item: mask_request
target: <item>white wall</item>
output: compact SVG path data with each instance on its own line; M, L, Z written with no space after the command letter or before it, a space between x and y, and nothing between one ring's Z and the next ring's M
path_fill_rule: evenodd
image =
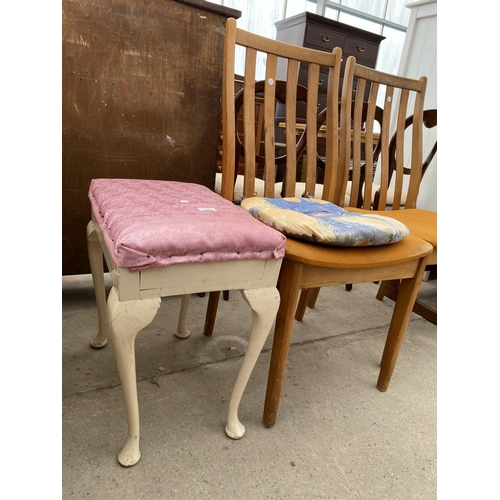
M424 0L408 3L407 7L411 9L411 15L400 64L398 74L404 76L417 79L424 75L428 77L428 81L425 100L425 109L437 108L437 0ZM437 153L423 178L421 184L417 207L437 212ZM424 128L424 159L435 142L437 135L437 127L429 131Z

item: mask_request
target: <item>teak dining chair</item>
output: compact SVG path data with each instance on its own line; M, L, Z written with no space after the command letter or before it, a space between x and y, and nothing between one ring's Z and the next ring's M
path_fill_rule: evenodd
M98 335L90 341L93 347L100 348L106 346L109 327L118 370L125 400L128 424L128 433L125 444L118 455L119 464L132 467L140 458L139 439L139 411L136 379L134 346L137 334L153 320L163 297L183 294L177 334L181 339L189 336L185 321L190 294L218 290L239 290L252 311L252 324L247 349L230 398L225 434L234 439L242 438L246 430L238 418L238 408L243 392L275 318L279 300L276 284L284 252L285 237L281 233L263 225L239 207L203 186L189 183L132 179L93 179L90 185L91 219L87 228L89 258L95 290L99 322ZM106 305L103 271L103 254L113 282ZM231 172L230 184L235 180Z
M296 169L295 164L296 111L294 104L299 64L308 66L308 99L306 125L307 139L306 192L313 193L316 183L317 125L317 99L319 71L328 68L326 160L322 200L338 204L345 194L344 175L347 179L348 169L339 172L339 117L338 108L340 77L341 49L335 48L331 54L295 46L249 33L237 28L235 19L227 19L223 79L223 170L226 174L222 189L225 198L231 201L234 187L235 152L234 105L234 67L236 45L245 49L245 119L245 135L249 136L255 125L252 90L256 77L256 60L259 53L259 61L266 60L264 111L266 170L265 198L272 201L275 196L274 181L274 97L276 79L285 80L288 97L286 113L286 146L288 154L285 175L286 180L284 196L295 202ZM427 259L432 250L432 246L412 234L397 243L370 247L340 247L323 245L287 237L284 259L278 283L281 300L276 322L264 412L264 422L267 427L275 424L298 297L300 289L391 279L402 279L387 339L377 386L383 391L387 389ZM249 142L245 150L243 209L247 208L258 199L253 197L255 174L255 152ZM340 139L345 141L345 123L340 123ZM359 182L359 172L353 172L353 183ZM422 98L425 90L424 81L418 88Z
M404 129L396 128L389 143L388 150L388 171L380 163L380 167L386 173L385 206L380 203L380 185L372 183L371 207L364 200L364 187L358 190L358 197L356 203L346 195L348 210L362 213L372 209L375 214L393 217L407 226L411 233L432 244L433 252L428 258L426 272L437 267L437 212L415 208L411 203L416 203L414 195L406 205L407 185L402 181L398 182L398 186L394 187L393 183L397 177L404 179L404 175L410 178L411 170L400 161L398 169L396 150L402 136L402 130L406 131L407 140L411 139L410 131L413 124L413 114L405 119ZM307 307L314 308L320 289L316 288L302 291L296 313L296 320L302 321ZM376 296L380 301L385 297L395 300L399 287L399 280L389 280L381 283ZM417 299L412 310L432 323L437 324L437 310ZM423 111L423 124L428 130L437 127L437 109L428 109ZM432 145L420 168L420 182L437 152L437 139ZM381 129L382 119L376 118L382 114L382 110L377 106L375 112L375 120ZM360 127L364 127L367 106L368 102L364 102ZM374 165L380 158L380 140L374 152ZM364 164L361 162L360 186L364 186L365 178ZM350 181L348 181L346 193L350 195ZM398 203L394 202L395 192L398 192ZM399 151L399 159L403 152ZM356 105L354 100L352 106Z
M426 81L424 77L416 81L372 70L356 63L355 59L348 58L343 84L342 117L345 126L350 125L351 137L346 133L343 137L341 145L341 161L344 172L350 172L351 179L344 176L343 183L348 194L346 207L350 212L375 214L393 217L407 226L411 233L425 240L433 246L433 252L428 258L428 265L437 262L437 239L436 212L415 209L421 180L427 166L434 156L436 145L423 163L422 138L423 125L430 129L437 124L437 114L432 110L424 113L423 106ZM303 290L296 314L296 320L302 320L306 306L313 308L320 288ZM368 154L368 141L362 142L361 136L375 131L375 121L382 131L374 156L369 155L369 163L362 159L363 153ZM380 300L386 295L395 300L399 287L399 279L383 281L376 296ZM373 184L373 176L364 176L365 170L369 172L376 162L380 175L380 184ZM380 114L379 105L385 109L380 120L375 117ZM407 184L403 184L403 174L410 180ZM365 100L366 88L370 90L369 99ZM349 95L355 97L348 106ZM372 117L367 116L370 108ZM409 167L405 167L407 157Z
M392 136L387 146L386 156L380 159L381 183L372 186L371 196L369 187L362 192L363 204L355 206L352 199L348 210L358 213L382 214L393 218L407 226L410 232L431 244L433 250L427 261L427 269L437 266L437 212L416 208L419 190L422 179L437 150L437 140L423 161L422 138L423 127L430 129L437 126L437 109L421 110L422 103L408 97L410 92L407 87L406 94L401 95L397 112L393 111L391 130ZM383 281L380 285L376 298L381 301L385 296L395 301L399 291L400 280L395 279ZM437 310L416 299L412 310L437 325ZM346 85L350 83L354 91L358 87L357 78L359 72L365 75L366 82L371 80L364 67L353 63L351 66L353 73L352 79L346 81ZM309 305L313 306L314 295L309 300ZM352 143L352 149L360 147ZM408 183L403 182L405 178L410 179Z
M255 113L255 130L250 131L251 136L245 135L239 123L245 115L242 111L245 92L244 86L237 92L234 99L235 103L235 165L239 166L241 158L245 158L245 150L247 141L252 141L252 148L255 153L255 186L254 195L263 195L265 182L257 176L264 167L267 160L263 150L266 142L264 136L264 100L265 80L253 81L252 90L256 100ZM289 150L275 142L275 153L274 157L275 169L267 169L267 176L271 172L274 177L275 194L280 197L285 191L286 181L283 177L288 161ZM220 296L220 291L210 293L204 329L204 334L209 336L213 334L217 310L217 306ZM307 135L305 131L296 136L296 143L293 152L297 169L296 176L300 175L298 165L306 146ZM235 166L235 184L232 201L237 204L241 204L245 175L239 175L239 168ZM287 101L286 82L278 79L275 83L275 103L286 106ZM294 96L295 102L307 105L308 97L307 88L297 83L296 92ZM317 118L316 126L317 132L325 121L325 113L320 113ZM304 182L296 184L299 197L305 190ZM224 300L228 300L230 294L224 290ZM216 192L220 192L220 182L216 182ZM255 141L251 139L255 132ZM318 158L318 165L322 161Z

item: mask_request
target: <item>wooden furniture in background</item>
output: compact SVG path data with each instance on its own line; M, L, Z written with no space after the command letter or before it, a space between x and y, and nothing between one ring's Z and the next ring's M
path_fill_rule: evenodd
M86 246L85 231L89 215L87 192L92 178L130 178L186 181L198 183L213 189L217 151L217 132L219 123L224 25L227 17L241 17L239 11L200 0L165 0L161 2L142 0L101 0L97 3L78 0L62 0L62 49L62 275L90 273Z
M385 37L336 21L309 12L305 12L274 23L277 31L276 39L282 41L296 45L323 51L331 52L334 47L339 47L342 51L342 60L340 72L340 81L342 85L345 63L348 56L354 55L359 63L371 68L375 68L380 44ZM318 79L318 112L326 107L326 100L328 80L328 68L321 68ZM301 65L298 77L298 83L307 86L308 69L306 65ZM297 121L301 122L305 117L305 110L304 106L298 106L298 114ZM278 76L282 79L284 68L279 66ZM285 116L278 115L279 119Z

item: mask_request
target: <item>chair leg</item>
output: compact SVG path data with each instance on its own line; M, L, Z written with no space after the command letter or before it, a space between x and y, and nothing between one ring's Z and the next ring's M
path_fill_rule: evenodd
M180 312L179 315L177 328L175 336L179 338L184 339L189 337L191 333L186 327L186 320L188 308L191 296L190 294L187 294L182 297Z
M421 316L428 321L436 325L437 325L437 310L434 308L422 302L417 298L412 311Z
M214 291L209 293L209 298L208 302L203 335L210 336L213 334L214 327L217 310L220 297L220 291Z
M112 340L114 353L125 401L128 425L128 436L125 444L118 455L118 462L124 466L132 466L140 460L139 438L139 418L134 347L137 334L153 320L162 300L158 297L141 300L135 300L123 302L119 301L114 286L109 293L108 304L109 327Z
M308 307L310 308L314 308L321 289L322 288L317 288L313 289L310 295L310 298L308 303Z
M388 281L382 282L377 293L376 298L382 301L384 297L388 297L390 299L395 301L398 295L400 284L399 280ZM437 326L437 310L434 308L429 306L418 300L418 297L415 301L412 311L421 316Z
M104 279L103 256L99 241L95 229L94 224L91 220L87 226L87 246L96 302L98 318L98 334L90 340L90 345L95 348L103 348L107 343L108 324L106 309L106 299Z
M276 316L280 301L280 297L276 288L267 288L263 289L241 290L242 296L252 310L252 327L245 356L234 386L229 404L228 419L225 431L228 436L233 439L239 439L243 437L245 433L245 428L238 419L238 409L242 396L255 365L264 345Z
M396 300L399 288L399 280L389 280L387 281L383 281L380 285L376 297L379 300L383 300L384 297L388 297L392 299L392 300Z
M389 385L408 324L409 320L419 289L425 267L426 258L420 260L416 275L414 277L401 280L399 289L382 357L379 375L377 383L377 387L381 392L385 392Z
M295 318L298 321L302 321L303 317L305 313L306 307L314 308L321 288L315 288L311 289L304 289L301 291L296 313Z
M301 277L303 268L302 264L290 261L285 258L283 262L280 274L280 293L281 301L277 316L272 350L263 418L264 423L267 427L271 427L275 424L285 372L288 353L290 343L298 297Z
M316 289L302 289L297 307L295 316L295 320L302 321L306 309L309 303L311 296Z

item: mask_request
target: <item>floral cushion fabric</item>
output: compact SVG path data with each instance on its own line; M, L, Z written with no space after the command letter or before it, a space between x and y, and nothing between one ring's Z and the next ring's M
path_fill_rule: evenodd
M255 217L265 224L278 230L286 236L329 245L350 247L355 246L371 246L395 243L407 237L410 233L407 227L400 222L392 218L378 215L351 213L338 206L320 199L302 198L274 198L252 197L243 200L241 206Z
M286 239L283 234L271 228L264 226L242 209L203 186L184 182L129 179L93 179L88 194L95 220L103 234L104 240L116 265L133 271L176 264L251 259L279 259L284 257Z

